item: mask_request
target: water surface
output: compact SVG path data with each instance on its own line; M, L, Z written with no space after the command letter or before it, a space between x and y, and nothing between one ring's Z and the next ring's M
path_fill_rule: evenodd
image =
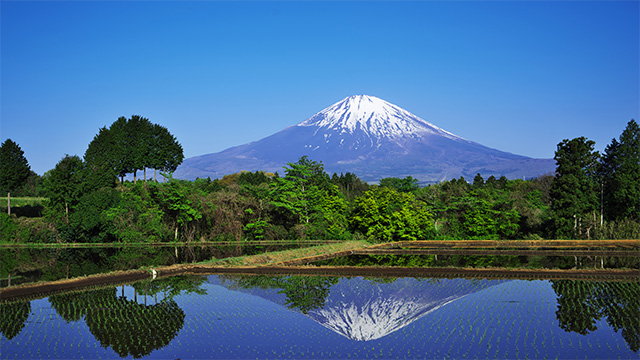
M237 358L509 358L608 358L637 359L640 342L640 282L556 281L491 280L402 278L394 279L291 276L276 277L227 275L213 275L206 277L173 277L81 292L53 295L46 298L0 305L0 358Z

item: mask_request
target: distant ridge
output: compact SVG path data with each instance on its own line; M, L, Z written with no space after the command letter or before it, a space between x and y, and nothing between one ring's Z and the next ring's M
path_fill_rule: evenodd
M178 168L174 176L182 179L215 178L244 170L251 171L261 170L282 172L282 167L305 155L314 160L323 162L328 173L354 173L365 181L374 182L385 177L399 177L412 176L425 184L463 177L470 181L478 172L484 177L531 178L555 172L555 163L554 159L534 159L493 149L455 135L397 106L376 97L364 95L349 96L299 123L258 141L234 147L215 153L189 158Z

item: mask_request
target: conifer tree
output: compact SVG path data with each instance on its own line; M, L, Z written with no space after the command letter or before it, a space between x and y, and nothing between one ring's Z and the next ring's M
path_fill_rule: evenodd
M599 154L594 148L595 142L582 137L570 140L566 139L558 144L554 159L557 163L556 174L551 188L552 206L556 236L566 238L589 237L589 231L595 222L595 212L598 208L600 190L597 177Z
M130 119L123 117L118 118L109 128L103 127L90 144L85 154L85 160L90 173L99 180L98 182L105 183L107 179L113 179L118 176L124 181L124 177L132 172L136 181L138 169L143 171L146 180L146 168L168 172L173 172L182 162L184 158L182 147L171 133L164 127L152 123L146 118L134 114ZM102 176L94 175L101 172Z
M614 138L611 143L606 147L602 162L601 172L603 180L602 186L604 207L604 214L608 220L618 220L630 217L640 221L640 128L636 121L632 119L619 138L619 141Z
M22 188L23 185L31 173L30 167L24 155L23 151L18 144L8 138L0 147L0 194L6 195L7 192L12 191L17 191Z

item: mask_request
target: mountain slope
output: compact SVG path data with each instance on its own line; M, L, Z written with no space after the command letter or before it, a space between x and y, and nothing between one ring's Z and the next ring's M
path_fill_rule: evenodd
M398 278L391 282L380 282L360 277L342 278L331 287L323 306L311 310L305 315L327 328L351 340L366 341L378 339L397 331L432 312L463 297L502 283L505 280L430 279ZM263 298L279 305L291 307L288 297L279 288L247 288L237 285L233 279L229 278L222 280L216 275L208 276L209 283Z
M412 176L423 182L435 182L464 176L469 179L479 172L486 178L491 175L512 178L533 177L554 171L556 165L552 159L535 159L495 150L452 134L420 118L401 108L375 97L360 95L349 97L323 110L304 121L258 141L228 149L220 152L186 159L176 172L174 177L191 179L208 176L215 178L243 170L282 171L283 166L305 155L314 160L323 162L328 173L353 172L365 181L376 181L384 177L399 177Z

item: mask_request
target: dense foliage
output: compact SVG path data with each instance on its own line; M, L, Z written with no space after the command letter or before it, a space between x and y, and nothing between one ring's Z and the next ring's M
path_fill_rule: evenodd
M0 214L0 231L3 242L118 242L221 241L297 239L366 239L374 242L425 239L525 239L558 238L591 239L640 238L640 145L638 124L632 120L619 138L612 141L602 156L594 150L594 142L582 137L560 142L556 151L557 173L528 180L510 180L491 176L485 179L479 174L469 183L464 177L422 187L413 177L381 179L378 185L367 184L351 173L330 175L325 172L324 165L305 156L283 168L283 175L259 171L230 174L218 179L179 180L171 178L170 173L182 160L182 148L165 128L152 124L145 118L134 116L130 119L120 118L108 128L102 128L90 144L83 158L68 155L42 177L47 200L43 218L28 219ZM135 172L146 169L165 170L166 181L136 181ZM124 181L123 175L134 173L134 181Z
M10 192L14 196L38 196L39 177L31 170L23 151L18 144L10 139L6 139L0 146L0 194L5 195Z

